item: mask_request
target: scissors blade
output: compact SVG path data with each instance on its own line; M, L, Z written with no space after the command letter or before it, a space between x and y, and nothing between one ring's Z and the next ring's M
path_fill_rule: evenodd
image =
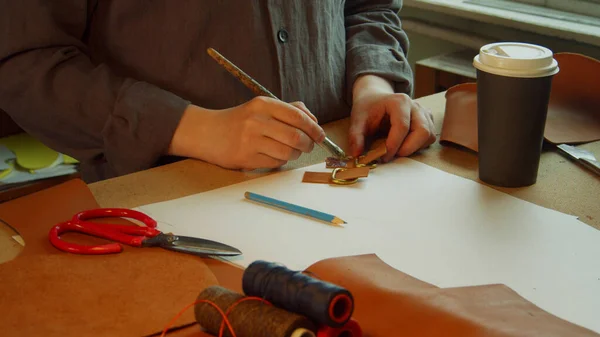
M242 254L242 252L236 248L230 246L222 243L205 239L167 234L162 233L155 237L148 240L154 241L154 244L166 249L204 256L208 255L213 256L234 256Z

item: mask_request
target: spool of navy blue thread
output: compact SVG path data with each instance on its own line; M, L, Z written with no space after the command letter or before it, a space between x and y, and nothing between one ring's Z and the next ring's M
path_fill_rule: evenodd
M340 327L347 323L353 314L354 304L352 294L346 289L334 284L314 278L301 272L291 270L282 265L260 260L254 262L247 267L243 274L242 283L243 290L246 295L260 297L281 308L304 316L319 324L335 327Z

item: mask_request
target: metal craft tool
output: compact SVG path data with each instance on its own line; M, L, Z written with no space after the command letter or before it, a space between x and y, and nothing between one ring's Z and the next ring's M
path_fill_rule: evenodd
M568 156L573 159L577 161L590 170L596 174L600 175L600 163L595 157L592 153L584 149L579 148L565 144L561 144L557 146L560 151Z
M338 226L347 222L333 215L311 209L279 200L254 193L250 192L246 192L244 196L246 199L254 201L262 204L271 206L292 212L298 214L306 216L332 224Z
M162 232L156 229L157 222L147 215L134 210L115 208L101 208L84 211L76 214L68 221L57 224L50 230L49 239L53 246L60 250L76 254L93 255L102 254L119 253L124 249L119 243L113 243L96 246L86 246L67 242L60 239L60 235L66 232L79 232L115 241L135 247L159 247L170 250L203 256L233 256L241 254L240 250L222 243L199 238L180 236ZM88 221L94 218L105 218L107 217L118 217L134 219L144 224L146 226L110 224L104 224Z
M208 48L207 52L213 59L227 70L231 74L257 95L262 96L267 96L274 99L279 99L268 90L222 55L212 48ZM340 159L343 159L347 157L345 152L336 144L326 136L322 143L318 144L332 155Z

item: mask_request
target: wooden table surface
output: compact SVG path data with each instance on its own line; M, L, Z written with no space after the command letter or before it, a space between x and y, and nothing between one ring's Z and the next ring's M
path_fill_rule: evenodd
M269 174L275 172L243 172L227 170L196 160L185 160L180 162L95 183L88 186L102 207L136 207L145 204L167 200L207 191ZM600 230L600 178L552 149L544 149L541 159L537 183L531 186L520 188L505 188L491 187L527 201L568 214L578 216L581 221ZM478 181L478 163L476 153L454 146L441 145L437 142L429 148L410 157L415 160L465 178ZM19 253L21 246L12 239L14 232L8 228L0 225L0 263L12 259ZM431 109L434 115L438 138L442 123L445 104L444 92L418 99L423 105ZM325 125L324 128L331 139L346 149L349 120L345 119ZM323 162L327 153L317 145L312 153L301 156L298 160L288 163L282 170L293 169ZM592 151L600 158L600 141L579 146Z

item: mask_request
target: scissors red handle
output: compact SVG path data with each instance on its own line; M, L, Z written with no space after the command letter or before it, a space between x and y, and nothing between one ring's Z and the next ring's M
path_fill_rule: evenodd
M75 214L71 220L57 224L50 230L49 237L50 242L58 249L69 252L79 254L100 254L117 253L121 252L123 248L120 244L116 243L94 246L87 246L67 242L60 239L60 235L67 232L79 232L115 241L132 246L141 247L143 241L149 237L154 237L162 233L155 228L157 225L156 221L145 214L134 210L118 208L104 208L102 209L94 209L85 211ZM145 224L145 226L109 224L102 224L86 221L95 218L105 218L107 217L118 217L135 219Z

